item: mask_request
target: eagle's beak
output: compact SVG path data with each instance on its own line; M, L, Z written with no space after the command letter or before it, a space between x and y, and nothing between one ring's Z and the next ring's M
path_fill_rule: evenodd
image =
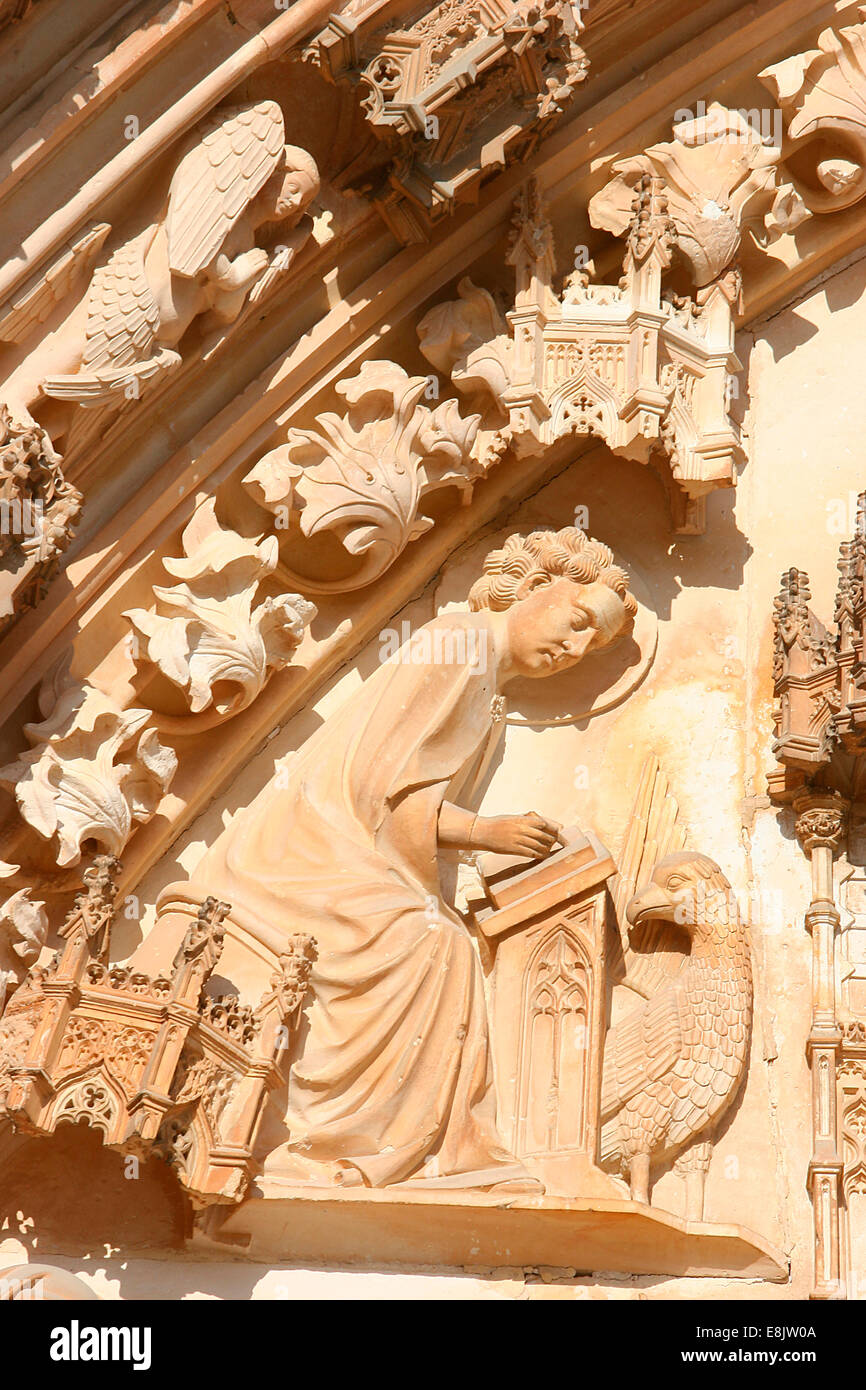
M674 911L675 905L667 893L652 882L631 897L626 906L626 917L631 927L636 927L651 918L662 918L669 919Z

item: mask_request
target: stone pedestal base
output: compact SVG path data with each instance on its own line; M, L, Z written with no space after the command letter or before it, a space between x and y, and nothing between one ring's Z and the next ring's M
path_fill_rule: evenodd
M422 1193L400 1189L335 1191L281 1187L273 1179L239 1207L224 1214L215 1210L195 1239L210 1250L231 1246L256 1260L307 1261L337 1265L425 1264L454 1268L551 1266L572 1269L581 1274L611 1273L760 1279L783 1283L789 1275L785 1257L761 1237L741 1226L688 1222L671 1214L625 1200L584 1199L469 1193Z

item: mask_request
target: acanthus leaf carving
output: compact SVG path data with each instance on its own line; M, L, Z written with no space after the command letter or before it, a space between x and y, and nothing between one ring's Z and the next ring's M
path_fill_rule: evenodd
M767 67L758 75L777 100L787 123L787 136L793 147L786 159L795 158L798 186L802 189L810 210L819 214L845 209L866 196L866 22L836 30L828 28L819 35L817 47Z
M48 928L48 921L44 902L30 900L30 887L25 887L12 894L0 907L0 1013L2 1013L6 1000L22 982L30 967L34 965L45 942Z
M182 535L184 558L165 558L164 567L181 582L171 586L154 586L158 611L135 609L126 614L144 646L137 659L150 662L185 693L193 714L214 706L220 715L228 718L253 703L272 673L288 665L317 609L299 594L284 593L255 602L259 586L278 566L278 542L274 535L253 541L219 525L212 498L199 508ZM230 687L232 696L220 699L219 686Z
M313 592L328 587L347 589L362 587L382 575L409 543L429 529L433 521L420 513L424 497L445 486L456 486L467 500L484 467L471 455L480 417L461 417L456 400L443 401L432 410L420 403L430 385L427 377L410 377L402 368L388 361L366 361L357 375L339 382L336 389L349 405L344 416L329 412L318 416L316 429L289 429L285 443L266 455L244 479L248 491L260 504L276 512L278 508L299 512L302 535L312 538L327 530L335 534L349 555L363 558L361 570L332 586L308 582Z
M161 744L156 729L146 727L152 713L140 708L121 709L110 696L58 669L48 675L40 688L41 721L25 725L24 731L33 748L0 770L0 781L13 788L22 818L46 840L55 839L59 867L79 862L84 841L93 839L113 855L122 851L135 824L152 818L177 769L175 751Z

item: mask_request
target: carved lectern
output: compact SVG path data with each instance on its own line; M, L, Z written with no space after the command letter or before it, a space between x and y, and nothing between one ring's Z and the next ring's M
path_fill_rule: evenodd
M468 903L476 926L495 950L491 1010L500 1129L512 1149L540 1177L548 1194L572 1197L622 1197L622 1189L597 1166L598 1117L605 1016L605 936L607 917L607 882L616 872L615 862L594 835L575 832L564 849L530 868L509 867L484 880L485 896Z

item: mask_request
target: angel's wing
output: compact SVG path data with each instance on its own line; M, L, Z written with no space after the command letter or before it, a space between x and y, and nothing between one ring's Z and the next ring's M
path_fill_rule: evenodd
M200 127L200 138L179 162L171 182L167 222L169 264L172 272L189 278L198 274L215 258L227 235L247 206L281 164L284 147L284 124L281 109L275 101L265 100L250 106L223 109Z
M669 979L668 986L643 1006L636 1008L609 1031L605 1042L601 1097L601 1119L606 1120L642 1089L671 1070L681 1054L683 1043L683 1029L680 1006L680 986Z
M76 240L69 243L47 268L30 277L20 292L0 306L0 341L18 344L25 341L32 330L45 320L57 305L68 295L90 266L101 248L111 228L109 223L101 222L90 225Z
M622 849L618 857L619 873L610 883L619 931L627 985L647 998L679 971L683 956L670 948L671 930L666 923L652 924L643 930L640 951L633 950L630 943L625 908L630 898L649 878L658 859L685 847L685 830L678 822L678 804L669 791L668 781L655 754L650 754L644 762L631 815Z
M159 321L159 308L145 272L144 254L152 234L152 228L119 248L94 274L88 296L86 340L81 367L82 372L95 372L107 368L118 368L140 362L150 357Z

